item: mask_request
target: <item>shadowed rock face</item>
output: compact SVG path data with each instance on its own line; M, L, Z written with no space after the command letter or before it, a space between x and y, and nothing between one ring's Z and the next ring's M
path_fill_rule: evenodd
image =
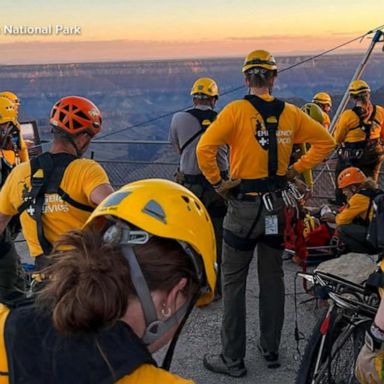
M130 130L129 129L110 138L117 139L136 139L167 140L172 112L189 107L192 103L189 93L191 85L198 77L209 76L216 80L222 94L234 89L238 89L219 98L217 110L222 109L225 104L234 99L243 97L247 91L244 85L241 70L243 58L230 59L218 59L101 63L63 64L13 66L0 66L0 83L2 89L10 89L16 92L21 100L20 119L25 120L33 119L38 120L42 138L48 137L50 129L47 120L52 104L64 95L74 94L91 98L103 111L103 133L107 133L150 120L168 113L170 115ZM301 105L310 100L317 91L328 91L334 99L334 111L362 57L361 55L328 55L279 74L273 93L277 96L288 100L297 105ZM103 152L102 159L155 160L160 149L154 145L144 148L130 147L128 151L126 146L102 147L98 146L98 150ZM384 73L382 69L382 55L372 55L363 77L370 85L373 90L373 100L379 103L384 99ZM276 58L280 69L284 69L307 58L306 56Z

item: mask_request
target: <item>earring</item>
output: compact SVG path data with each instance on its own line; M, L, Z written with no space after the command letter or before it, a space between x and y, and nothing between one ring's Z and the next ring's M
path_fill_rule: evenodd
M165 304L164 303L161 310L161 314L164 318L168 318L171 314L171 309L168 307L167 309Z

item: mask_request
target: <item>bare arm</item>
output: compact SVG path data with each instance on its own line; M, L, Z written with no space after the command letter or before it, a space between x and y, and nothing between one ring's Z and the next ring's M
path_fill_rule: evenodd
M382 298L380 304L380 305L377 313L375 319L375 323L380 329L384 330L384 301Z
M113 187L109 184L102 184L93 189L93 190L90 195L91 200L95 205L99 205L107 196L114 192L114 191Z
M12 217L13 216L10 216L0 213L0 236L4 231L5 229Z

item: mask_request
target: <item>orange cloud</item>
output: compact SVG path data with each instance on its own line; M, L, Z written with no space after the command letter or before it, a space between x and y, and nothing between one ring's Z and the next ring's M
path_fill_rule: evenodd
M260 36L230 37L219 40L177 40L171 41L137 40L92 41L60 42L28 42L0 44L1 53L0 64L29 64L81 62L108 61L118 61L185 58L222 57L242 57L250 51L261 48L269 50L275 55L300 54L317 54L341 44L349 40L347 35L329 37L308 35L302 36L291 36L275 35L273 36ZM368 45L367 40L353 42L344 48L350 50L365 50Z

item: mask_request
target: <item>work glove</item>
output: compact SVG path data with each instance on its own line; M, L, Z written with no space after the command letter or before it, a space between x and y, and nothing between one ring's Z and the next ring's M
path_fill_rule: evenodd
M223 179L218 183L214 185L213 186L214 190L225 199L230 199L233 192L233 188L240 184L241 180L242 179L230 179L224 180Z
M287 171L286 176L289 182L290 181L295 181L293 180L301 174L296 170L295 170L293 166L292 165L291 167L289 167Z

